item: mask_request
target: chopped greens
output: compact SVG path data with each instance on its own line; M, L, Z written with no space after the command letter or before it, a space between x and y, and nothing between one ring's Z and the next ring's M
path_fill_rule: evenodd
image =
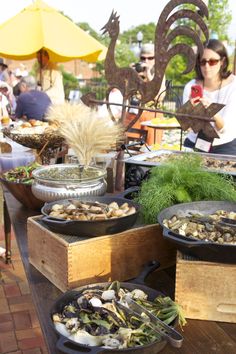
M107 289L95 288L91 288L78 293L72 298L68 302L58 313L53 314L52 319L54 323L56 330L73 341L92 346L96 345L107 348L118 349L123 349L146 345L156 341L160 343L161 337L152 327L149 323L136 316L132 311L126 310L118 304L124 305L129 308L127 297L134 300L167 324L173 324L174 319L178 319L180 325L183 326L186 322L181 307L168 297L158 296L154 301L150 301L147 294L138 288L130 292L126 289L121 287L119 282L115 281Z
M33 179L32 172L33 170L41 166L41 165L36 162L34 162L26 166L20 166L3 173L3 178L10 182L22 183L27 184L32 184L34 177Z

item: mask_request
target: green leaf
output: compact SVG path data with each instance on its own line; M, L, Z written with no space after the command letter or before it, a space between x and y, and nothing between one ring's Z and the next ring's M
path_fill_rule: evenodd
M184 187L180 186L175 192L175 195L178 203L180 203L191 202L192 200L189 194Z

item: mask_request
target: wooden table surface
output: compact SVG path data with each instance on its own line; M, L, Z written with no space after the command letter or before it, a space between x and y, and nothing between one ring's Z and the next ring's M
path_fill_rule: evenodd
M8 213L13 227L26 274L31 290L32 295L42 329L48 348L50 354L57 354L61 353L56 348L57 337L53 329L50 324L50 310L56 298L61 295L61 291L58 289L30 264L28 260L27 235L27 218L31 216L39 214L39 213L28 210L21 205L10 193L5 191L4 196ZM236 324L224 323L208 321L192 320L187 320L187 324L184 328L183 337L184 335L184 342L182 348L178 349L172 348L168 344L161 353L166 354L176 353L189 354L236 354ZM147 280L147 285L164 292L169 295L173 296L174 288L174 268L169 270L156 272L150 275Z

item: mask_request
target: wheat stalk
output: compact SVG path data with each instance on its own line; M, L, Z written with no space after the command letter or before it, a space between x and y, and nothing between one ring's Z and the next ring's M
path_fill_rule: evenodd
M91 109L83 104L76 104L64 103L66 104L51 107L46 118L50 121L59 122L59 132L65 139L70 147L73 149L79 160L80 164L87 166L91 163L92 159L100 152L114 148L117 142L122 140L124 133L123 128L119 125L113 124L109 118L103 118L97 117L96 111Z

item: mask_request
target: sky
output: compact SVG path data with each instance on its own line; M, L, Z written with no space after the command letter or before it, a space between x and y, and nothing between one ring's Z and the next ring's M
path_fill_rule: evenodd
M157 23L160 14L164 7L168 2L170 0L148 0L144 1L130 0L69 0L44 0L48 5L64 12L64 14L69 16L75 23L82 22L88 22L90 26L98 32L108 20L113 9L120 15L120 30L121 32L141 24L146 24L152 22ZM0 14L0 24L1 24L16 14L25 7L31 4L34 1L28 0L7 0L2 4ZM229 31L229 35L231 39L236 40L236 0L229 0L229 7L232 12L233 18Z

